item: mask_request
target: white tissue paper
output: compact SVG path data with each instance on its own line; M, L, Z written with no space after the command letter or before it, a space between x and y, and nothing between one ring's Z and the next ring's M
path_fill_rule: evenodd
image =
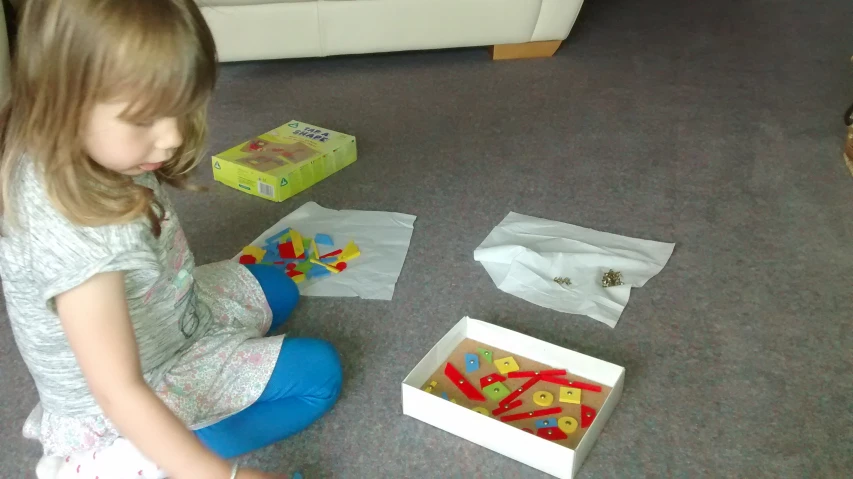
M474 252L474 259L482 264L499 289L535 304L562 312L586 315L614 328L628 302L632 287L640 287L662 270L673 252L674 244L631 238L598 231L564 223L527 216L511 212L488 236ZM601 282L603 275L611 269L621 273L623 285L603 288ZM557 277L569 278L572 284L564 287L553 280Z
M258 237L251 245L262 247L267 239L288 227L297 231L305 237L312 237L320 233L328 234L334 242L336 248L342 248L350 241L354 241L362 254L348 263L348 267L340 273L315 280L310 280L299 284L301 294L307 296L359 297L365 299L391 300L408 251L416 217L408 214L378 211L336 210L324 208L314 202L308 202L285 217ZM239 259L239 253L234 259Z

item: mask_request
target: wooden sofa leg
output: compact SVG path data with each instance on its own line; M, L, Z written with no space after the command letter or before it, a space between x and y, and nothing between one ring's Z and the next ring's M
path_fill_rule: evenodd
M493 60L523 59L528 58L541 58L553 56L561 45L562 41L551 41L533 42L518 44L509 44L495 45L489 48Z

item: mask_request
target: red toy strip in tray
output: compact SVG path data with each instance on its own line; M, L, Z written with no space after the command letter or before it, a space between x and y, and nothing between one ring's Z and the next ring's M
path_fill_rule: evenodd
M544 381L565 386L572 387L593 392L601 392L602 390L601 386L594 385L585 383L578 381L561 378L548 376L540 378Z
M526 382L520 387L516 389L509 395L500 401L499 404L502 406L509 403L515 399L535 384L542 378L537 376L532 378Z
M508 373L508 378L519 378L539 376L557 376L566 375L566 370L543 370L541 371L517 371Z
M486 399L478 390L465 379L462 375L451 363L447 363L445 369L445 374L463 393L469 399L477 401L485 401Z
M500 406L492 411L492 416L497 416L504 413L516 408L522 405L522 400L517 400L503 406Z

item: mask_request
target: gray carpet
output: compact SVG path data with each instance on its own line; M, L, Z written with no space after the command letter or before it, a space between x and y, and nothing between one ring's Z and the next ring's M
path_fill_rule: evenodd
M347 382L340 403L326 419L288 441L246 457L244 462L272 470L303 470L308 478L541 478L539 472L402 415L399 384L410 369L458 319L468 314L627 367L623 398L578 477L706 477L841 478L853 471L853 344L851 302L853 180L841 161L842 113L853 97L850 27L853 4L847 0L812 3L793 0L750 0L715 2L599 0L587 3L571 37L554 59L493 63L481 49L226 65L211 113L213 150L219 150L294 118L358 135L360 161L282 205L269 203L212 183L208 166L201 169L200 182L213 186L209 194L175 194L185 229L200 263L226 258L287 213L311 199L330 208L394 210L418 215L415 233L393 302L310 298L303 302L286 328L290 334L329 338L341 349ZM554 313L498 291L471 252L509 210L626 235L678 243L671 261L659 276L635 293L615 330L584 317ZM19 427L37 398L4 320L0 322L0 446L0 477L29 477L40 449L20 438Z

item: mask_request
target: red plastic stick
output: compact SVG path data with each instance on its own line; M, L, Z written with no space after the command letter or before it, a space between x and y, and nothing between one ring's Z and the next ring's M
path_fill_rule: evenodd
M596 410L588 406L581 404L581 428L586 428L590 426L594 420L596 416Z
M546 416L562 412L562 407L555 407L533 411L500 417L501 421L505 422L509 422L524 419Z
M445 369L445 374L469 399L477 401L486 401L485 397L472 385L462 375L451 363L447 363Z
M321 259L333 256L337 256L341 254L343 250L339 249L321 256L320 257Z
M541 371L517 371L508 373L508 378L518 378L533 377L538 375L545 376L557 376L566 374L566 370L543 370Z
M520 387L516 389L509 395L498 403L502 406L507 404L515 399L539 381L542 377L536 376L527 381Z
M516 408L522 405L522 400L517 400L504 406L501 406L493 410L492 413L493 416L498 416L504 413Z
M501 374L494 373L480 379L480 385L481 389L482 389L491 384L504 381L506 380L506 377L499 375Z
M544 381L565 386L572 387L593 392L601 392L602 388L600 386L584 383L579 381L571 380L564 378L560 378L550 376L540 378Z
M538 437L550 440L561 440L569 438L562 430L557 427L550 427L548 428L542 428L538 429L536 433Z

